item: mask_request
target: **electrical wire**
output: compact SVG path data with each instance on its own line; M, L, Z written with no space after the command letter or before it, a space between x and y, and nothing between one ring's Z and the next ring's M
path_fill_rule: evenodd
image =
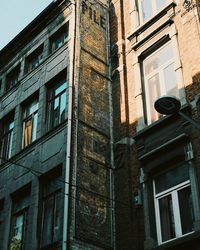
M130 209L130 205L128 204L115 199L110 198L106 196L93 191L83 187L67 182L60 178L56 178L56 180L62 183L67 184L72 187L76 188L82 191L87 192L95 196L99 196L102 199L112 202L114 201L114 202L126 207L129 207ZM48 171L47 173L36 170L18 163L12 161L4 158L2 157L0 157L0 159L1 159L6 162L11 164L16 165L25 169L32 173L34 175L38 177L42 176L40 175L45 175L48 179ZM5 170L5 168L1 170L0 173ZM68 194L64 193L66 194L64 195L70 195ZM53 178L51 177L49 176L49 178Z

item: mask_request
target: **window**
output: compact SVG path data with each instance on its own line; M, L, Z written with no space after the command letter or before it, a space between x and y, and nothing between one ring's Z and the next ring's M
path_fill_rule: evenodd
M139 10L141 23L142 23L148 20L157 13L163 8L164 8L169 1L167 0L138 0Z
M6 83L5 90L7 91L17 84L19 82L20 66L18 66L10 72L6 77Z
M66 117L66 105L67 93L66 95L67 81L65 80L60 80L58 84L53 87L53 88L49 90L48 95L48 112L49 118L48 127L51 128L56 127L56 126L64 121Z
M38 100L36 99L27 106L26 106L24 110L23 121L23 144L22 146L23 148L27 146L36 140L37 130L38 111Z
M26 246L26 235L28 220L28 207L30 203L30 198L29 193L30 195L30 190L31 189L27 188L21 191L15 195L14 196L12 200L13 200L12 214L11 229L10 248L17 249L24 250L26 249L25 244Z
M193 230L193 225L194 217L189 176L189 170L187 165L185 165L171 170L166 173L162 174L154 179L154 192L155 208L156 220L158 243L160 244L165 242L182 236L192 232Z
M52 36L50 40L51 40L51 52L53 52L58 49L65 43L66 43L68 39L69 27L69 23L68 23L65 25L60 29Z
M27 57L26 62L25 73L27 73L31 71L40 65L43 61L43 46L41 46L35 50L32 54Z
M4 120L2 123L3 123L2 130L1 148L1 156L2 160L4 159L8 159L12 156L11 155L13 143L13 133L14 123L14 119L13 115L11 116L9 116L9 118Z
M41 248L50 249L52 248L46 248L49 246L56 245L61 240L62 236L62 211L63 197L61 192L62 184L61 182L57 180L57 176L55 176L55 172L54 174L48 174L47 176L43 177L42 184L42 218L41 239ZM54 176L55 177L50 177L50 176Z
M154 103L156 99L160 96L165 95L169 95L178 96L178 92L176 76L174 68L174 58L171 43L169 42L149 56L145 59L143 63L144 77L145 91L146 103L147 119L147 123L149 124L159 119L159 114L155 111L154 107Z

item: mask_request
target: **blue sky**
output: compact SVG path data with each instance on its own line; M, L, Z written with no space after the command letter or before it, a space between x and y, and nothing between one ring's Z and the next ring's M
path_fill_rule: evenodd
M11 40L25 27L47 6L53 1L51 0L0 0L0 49L1 49Z

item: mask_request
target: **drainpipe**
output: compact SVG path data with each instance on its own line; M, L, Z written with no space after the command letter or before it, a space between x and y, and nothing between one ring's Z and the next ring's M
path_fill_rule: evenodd
M69 205L70 179L70 172L71 150L72 122L73 100L73 91L74 75L75 59L75 55L76 33L76 5L75 1L71 1L71 5L72 11L71 16L69 21L70 23L71 30L70 39L70 44L69 49L70 53L70 57L69 61L72 63L69 66L69 84L68 91L69 89L68 110L68 114L67 135L67 139L66 158L65 181L64 192L64 206L63 231L62 250L67 250L68 248L68 221Z

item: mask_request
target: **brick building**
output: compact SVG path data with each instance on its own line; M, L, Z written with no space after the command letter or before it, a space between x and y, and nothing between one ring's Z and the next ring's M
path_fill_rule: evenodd
M159 115L154 108L154 103L157 98L164 95L172 95L181 100L181 111L199 122L200 118L199 108L200 72L200 26L199 1L185 1L181 0L163 1L152 0L118 1L112 0L110 8L111 12L111 47L112 69L114 141L115 169L114 173L115 181L115 199L122 204L115 206L116 249L171 249L178 250L199 249L200 221L199 193L200 177L199 130L177 114L166 116Z
M1 138L0 159L0 249L5 250L14 248L35 250L40 249L91 249L148 250L152 249L199 250L200 220L199 186L200 170L199 131L179 115L161 116L154 109L154 101L161 95L175 95L181 102L181 111L200 122L200 38L199 1L167 0L109 0L72 1L55 0L0 52L0 134Z
M113 190L111 169L113 165L112 147L111 110L111 89L109 61L109 34L108 23L109 14L107 1L72 1L58 0L53 2L6 46L0 52L0 80L1 84L0 105L0 121L1 137L0 166L0 250L15 249L33 250L42 249L110 249L113 245Z

